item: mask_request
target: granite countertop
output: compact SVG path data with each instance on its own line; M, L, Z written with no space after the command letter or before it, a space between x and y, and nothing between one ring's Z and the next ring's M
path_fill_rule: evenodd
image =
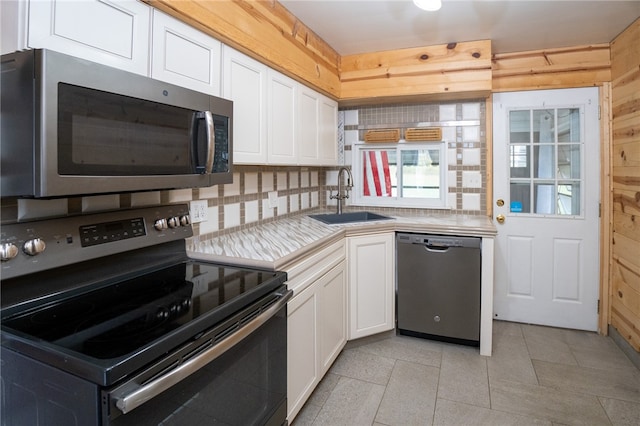
M274 270L285 269L287 265L318 248L325 246L347 236L363 235L387 232L415 232L465 236L494 237L497 231L491 220L487 216L449 215L415 216L385 215L392 219L366 222L355 222L344 224L328 225L309 217L305 213L298 216L282 219L206 240L191 239L187 245L187 253L191 258L223 263Z

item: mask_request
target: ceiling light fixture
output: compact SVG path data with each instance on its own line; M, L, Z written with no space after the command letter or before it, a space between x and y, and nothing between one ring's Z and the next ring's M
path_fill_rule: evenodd
M413 3L418 7L424 10L429 11L436 11L440 9L442 4L442 0L413 0Z

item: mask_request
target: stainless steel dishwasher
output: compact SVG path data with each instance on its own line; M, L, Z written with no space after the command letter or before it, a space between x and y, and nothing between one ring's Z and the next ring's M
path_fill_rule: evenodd
M397 332L404 335L441 340L470 345L479 345L480 329L481 238L401 233L397 233L396 240L397 271L396 296L396 320Z

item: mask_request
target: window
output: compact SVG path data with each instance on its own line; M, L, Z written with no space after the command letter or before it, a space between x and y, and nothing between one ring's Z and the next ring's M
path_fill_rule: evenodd
M513 110L509 112L510 194L510 212L514 213L571 216L580 216L582 212L582 203L581 194L583 190L582 168L583 160L583 140L581 118L582 113L580 108L548 108L546 109L533 109Z
M441 208L446 207L446 160L442 165L440 161L445 159L445 146L443 142L419 143L412 142L393 144L355 144L353 154L354 158L353 169L354 180L353 205L384 206L392 207Z

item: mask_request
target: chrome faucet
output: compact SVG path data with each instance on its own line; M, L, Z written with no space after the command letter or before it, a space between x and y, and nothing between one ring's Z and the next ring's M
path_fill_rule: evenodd
M342 200L350 197L347 191L353 187L353 178L350 169L346 167L340 167L338 174L338 190L336 195L330 195L330 199L337 199L337 214L342 214ZM347 184L345 193L343 195L342 184L342 174L346 171L348 175L347 180Z

